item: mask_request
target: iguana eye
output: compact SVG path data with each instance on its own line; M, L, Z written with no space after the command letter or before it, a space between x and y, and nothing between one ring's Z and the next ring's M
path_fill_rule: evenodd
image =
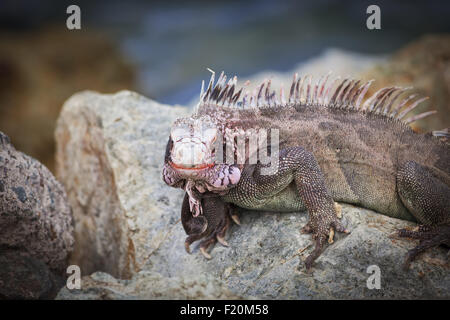
M176 142L182 139L183 137L188 136L189 136L189 131L185 128L174 128L171 133L171 137L174 142Z
M217 129L215 128L208 128L210 129L206 129L203 133L203 137L205 140L205 142L213 143L216 141L217 137Z

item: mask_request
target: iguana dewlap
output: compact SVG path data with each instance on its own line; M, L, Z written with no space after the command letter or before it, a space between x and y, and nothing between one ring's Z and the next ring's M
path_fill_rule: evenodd
M231 219L238 221L232 210L232 205L249 209L284 212L308 210L310 220L302 230L313 235L315 249L305 262L308 269L320 254L327 239L331 242L334 231L347 232L336 215L335 201L349 203L374 210L382 214L401 219L415 221L421 224L418 231L399 230L399 236L421 239L420 244L408 253L405 266L425 249L441 244L450 245L450 158L448 138L448 129L425 134L416 133L407 125L435 112L431 111L409 117L409 113L425 99L415 100L415 95L405 95L406 89L395 87L382 88L365 101L365 95L372 81L365 82L349 79L329 81L329 75L323 76L314 85L310 76L294 77L286 99L282 88L279 94L272 90L270 80L263 83L252 93L237 90L237 77L227 80L223 72L215 84L213 74L206 91L202 88L199 104L191 117L179 119L173 124L166 151L163 178L168 185L185 189L186 193L182 208L182 223L187 233L186 250L193 241L202 239L201 252L208 258L207 248L218 240L226 246L224 237Z

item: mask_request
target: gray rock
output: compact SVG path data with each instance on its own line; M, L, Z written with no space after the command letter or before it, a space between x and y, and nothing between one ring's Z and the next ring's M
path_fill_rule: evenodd
M75 248L71 258L72 263L80 266L82 273L86 275L99 270L107 272L116 277L129 278L134 273L141 270L151 255L167 237L167 231L177 220L173 204L177 202L183 192L162 188L161 167L169 129L168 124L175 118L187 114L186 108L164 106L131 92L124 91L114 95L101 95L91 92L86 92L74 95L65 104L58 120L55 135L57 143L57 175L65 186L74 215L75 223Z
M67 265L67 258L73 248L73 220L64 189L47 168L34 159L18 151L12 146L8 137L0 131L0 280L0 298L27 298L32 299L53 297L62 285L62 281Z
M184 249L185 234L180 222L180 210L183 191L170 188L163 183L161 173L167 138L172 121L189 113L187 109L162 105L131 92L122 91L114 95L103 95L91 92L78 93L67 101L60 116L56 133L58 173L67 190L74 212L76 224L77 254L73 256L73 263L80 264L85 275L100 269L117 277L129 276L131 280L121 281L106 277L75 293L64 289L58 298L102 298L101 292L111 292L119 284L120 294L107 294L114 298L145 298L150 296L138 283L155 283L156 291L166 297L181 297L168 289L160 291L158 282L151 279L160 277L204 281L205 277L217 280L238 296L274 299L361 298L450 298L450 280L449 266L444 248L436 248L426 253L406 272L400 267L406 252L418 243L414 241L389 237L399 228L412 227L413 223L387 217L365 209L342 204L343 222L352 232L348 236L337 235L335 243L327 248L317 261L312 274L305 273L304 260L313 248L310 236L301 234L300 229L307 221L307 213L272 213L241 211L241 226L232 226L229 236L229 249L218 244L212 250L213 260L207 260L199 253L198 244L192 245L193 253L188 255ZM368 289L367 282L371 274L366 272L370 265L379 266L381 273L381 289Z
M242 298L230 292L223 283L223 282L209 275L200 275L193 277L188 274L172 277L165 277L158 273L150 271L142 271L134 275L133 280L123 280L117 279L107 273L99 272L93 273L92 275L83 277L81 281L82 290L64 288L57 294L56 300L69 300L122 299L126 300L147 299L229 299L239 299Z

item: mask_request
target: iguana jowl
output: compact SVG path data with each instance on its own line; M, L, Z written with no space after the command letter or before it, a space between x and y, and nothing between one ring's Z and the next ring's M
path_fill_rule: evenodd
M187 191L182 206L182 224L188 236L185 243L187 252L191 243L201 239L200 250L209 259L208 247L218 241L225 245L224 235L230 224L230 218L238 222L231 206L268 211L290 212L308 210L310 220L301 231L312 234L316 247L306 261L308 270L323 250L326 241L332 242L334 231L347 232L338 218L335 201L348 203L371 209L388 216L419 222L418 231L399 230L399 236L421 239L420 244L408 253L405 263L405 267L423 250L441 244L450 245L450 155L447 129L426 134L420 134L413 131L408 124L435 112L431 111L410 117L406 115L425 99L414 100L415 94L401 99L407 89L396 87L382 88L368 99L363 100L372 81L365 82L349 79L329 81L329 75L323 76L313 85L311 76L299 77L295 75L286 100L282 88L279 95L270 89L271 81L265 81L251 94L242 94L243 88L237 91L237 77L227 81L223 72L215 84L213 73L206 91L202 88L199 104L191 117L179 119L173 124L166 150L163 179L170 186L182 188ZM248 142L251 135L264 130L271 131L276 129L279 135L279 149L277 169L273 174L262 174L262 170L271 164L250 163L251 148L244 149L244 162L237 161L239 151L235 145L231 148L235 161L224 163L215 162L216 153L223 152L239 137ZM218 139L225 143L217 144Z

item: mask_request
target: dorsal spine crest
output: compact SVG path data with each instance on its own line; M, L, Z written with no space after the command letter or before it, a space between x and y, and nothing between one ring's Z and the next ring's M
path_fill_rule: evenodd
M291 107L297 104L304 104L308 106L351 110L364 113L380 115L389 119L397 120L408 124L436 113L434 110L407 117L408 114L429 97L425 97L414 100L418 95L414 94L399 100L400 96L412 88L386 87L380 89L362 103L370 86L374 80L370 80L364 83L360 80L347 78L336 77L328 84L331 72L321 76L313 85L312 76L308 75L300 77L295 73L290 87L288 100L284 95L284 90L282 86L278 95L271 87L271 79L266 79L250 93L247 89L242 96L243 88L248 85L248 81L238 91L237 86L238 77L234 76L228 80L223 70L215 83L215 71L208 69L211 73L211 78L205 92L203 80L200 95L200 100L196 109L197 114L203 108L208 107L245 109L249 108L256 109ZM440 136L447 136L449 132L444 130L434 131L433 134Z

